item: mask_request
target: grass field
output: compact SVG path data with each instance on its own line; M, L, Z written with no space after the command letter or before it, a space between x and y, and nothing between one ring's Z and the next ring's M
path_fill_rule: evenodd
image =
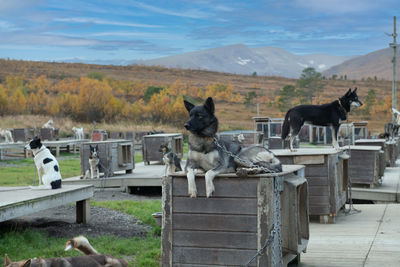
M152 213L161 211L161 201L157 200L150 201L109 201L99 202L91 201L91 206L99 206L121 211L132 216L144 224L151 226L151 230L145 238L122 238L111 236L102 236L91 238L89 237L90 242L100 253L104 253L123 258L128 261L129 266L147 267L160 266L161 244L161 229L156 223L152 215ZM74 251L64 251L65 242L72 237L64 238L56 238L50 237L40 231L20 230L7 231L0 228L0 261L4 262L3 254L7 253L11 259L16 261L36 257L50 257L77 256L81 254ZM37 185L38 181L35 166L32 158L27 159L0 161L0 186L14 186ZM58 160L63 178L80 175L80 155L63 153ZM135 162L142 161L142 154L135 154Z

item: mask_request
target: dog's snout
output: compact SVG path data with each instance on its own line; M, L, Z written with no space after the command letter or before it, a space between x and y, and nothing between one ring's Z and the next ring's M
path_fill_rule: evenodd
M184 125L185 129L189 130L190 126L189 122L186 122Z

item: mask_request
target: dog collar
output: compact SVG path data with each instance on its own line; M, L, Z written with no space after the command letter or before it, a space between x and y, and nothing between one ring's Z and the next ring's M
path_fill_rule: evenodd
M339 105L344 111L346 115L347 113L347 111L346 110L341 103L341 99L339 97L338 99Z
M43 145L42 148L40 148L35 154L33 151L34 156L38 155L40 153L46 149Z

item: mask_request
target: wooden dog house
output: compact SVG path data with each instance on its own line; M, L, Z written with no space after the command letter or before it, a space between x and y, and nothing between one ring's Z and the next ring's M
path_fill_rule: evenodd
M219 175L214 179L215 191L213 197L205 198L204 174L196 176L197 198L189 198L187 190L187 180L185 175L175 173L163 179L163 191L162 198L163 206L162 229L162 254L161 265L166 267L173 266L244 266L250 260L269 238L273 224L278 222L279 214L281 219L281 244L277 233L273 237L271 245L266 248L266 252L253 261L249 266L271 266L280 262L285 265L305 251L308 243L309 233L307 183L304 177L304 166L299 165L283 166L283 172L276 175L272 174L255 175L244 178L237 177L234 173ZM276 208L277 203L282 206L280 210Z
M390 166L390 158L389 147L386 143L386 139L359 139L355 141L355 145L358 146L380 146L381 150L379 153L379 166L378 175L379 177L383 177L386 166Z
M142 150L143 160L145 164L150 164L150 161L162 162L163 154L159 150L161 145L168 145L175 154L181 159L183 155L183 135L179 133L166 133L164 134L158 134L146 135L142 137Z
M237 130L233 131L225 131L217 133L217 135L218 139L219 139L227 141L231 141L240 143L245 146L248 146L262 143L263 136L262 133L254 131L246 130ZM239 140L239 135L243 135L241 136L245 139Z
M51 141L60 139L59 138L59 128L41 128L39 131L39 135L41 139L42 140L46 140Z
M337 213L345 204L347 199L348 177L348 158L343 152L339 152L332 148L311 149L303 148L293 152L287 149L283 150L274 150L272 151L280 160L284 164L301 164L306 166L305 171L305 176L308 182L309 190L309 207L310 215L319 217L321 223L334 223Z
M81 174L84 175L89 168L89 164L88 160L90 155L90 146L94 146L98 145L98 154L100 159L99 170L107 176L113 176L115 172L120 171L124 171L127 173L131 173L135 166L134 159L134 146L132 141L122 140L108 140L104 141L90 142L82 143L80 152L81 164Z
M350 146L349 149L350 158L349 167L349 174L351 181L353 185L367 185L372 188L376 186L379 182L380 167L380 156L381 146L364 146L358 145L356 146Z

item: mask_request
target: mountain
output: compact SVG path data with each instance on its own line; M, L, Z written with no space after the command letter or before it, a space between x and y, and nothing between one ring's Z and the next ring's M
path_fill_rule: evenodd
M372 52L363 56L358 57L345 61L338 65L334 66L323 72L323 76L330 77L335 74L339 76L343 76L346 75L348 80L349 79L375 78L375 75L379 79L392 80L393 74L392 65L393 51L390 47ZM396 60L398 67L400 62L400 54L399 50L397 53L397 60Z
M255 71L258 75L275 76L279 76L291 78L298 78L304 68L313 67L320 72L351 58L353 56L335 56L320 54L300 55L296 55L280 48L272 47L263 47L251 48L242 44L237 44L192 52L149 60L136 61L136 64L150 66L154 65L173 68L196 69L216 71L230 73L252 75Z

